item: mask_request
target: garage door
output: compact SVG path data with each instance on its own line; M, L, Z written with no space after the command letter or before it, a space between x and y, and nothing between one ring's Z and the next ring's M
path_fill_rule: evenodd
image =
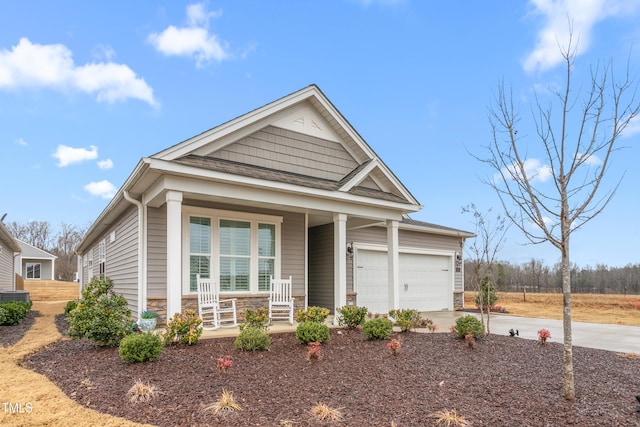
M447 256L401 253L399 257L400 301L400 308L416 309L420 311L435 311L452 309L452 283L451 258ZM357 300L359 306L365 306L373 313L387 313L389 309L389 296L387 272L387 253L381 251L359 250L357 254L356 283Z

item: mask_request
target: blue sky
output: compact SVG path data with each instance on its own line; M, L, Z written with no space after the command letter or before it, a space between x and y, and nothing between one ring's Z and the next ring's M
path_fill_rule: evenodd
M461 207L473 202L483 211L501 211L497 195L482 181L495 173L468 153L483 157L492 138L487 112L501 80L511 87L523 116L522 134L531 139L531 160L537 156L530 114L534 90L561 84L564 70L557 60L558 44L566 39L569 16L579 43L576 74L584 76L590 66L612 60L616 71L623 72L628 59L634 71L640 66L640 1L551 0L468 2L401 0L350 0L283 2L249 1L215 1L95 2L27 0L0 4L0 214L8 213L6 221L48 221L57 228L63 222L84 226L96 218L142 156L147 156L315 82L425 208L413 218L472 231L472 216L461 214ZM616 153L605 184L610 187L624 174L619 191L605 211L572 236L572 261L581 266L601 264L617 266L640 262L638 213L640 178L638 137L633 126L621 141L624 149ZM513 226L499 258L519 264L534 257L552 265L559 260L559 252L549 244L531 246Z

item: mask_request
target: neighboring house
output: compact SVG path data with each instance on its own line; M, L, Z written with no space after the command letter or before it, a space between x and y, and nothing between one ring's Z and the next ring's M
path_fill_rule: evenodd
M125 295L134 314L151 308L166 316L197 307L196 275L216 277L222 297L237 297L239 308L266 306L270 277L293 277L296 308L315 305L333 309L350 303L368 307L372 313L385 313L394 308L415 308L423 311L452 310L463 305L463 273L461 256L465 239L475 235L464 231L412 220L407 215L423 208L316 85L312 85L141 160L121 188L93 224L77 249L82 287L94 276L105 274L114 281L116 291Z
M55 280L54 272L56 256L20 240L17 240L21 249L21 253L16 262L16 270L21 271L22 277L26 280Z
M0 221L0 291L16 291L15 280L16 273L20 273L15 268L15 260L21 251L18 241L13 237L2 221Z

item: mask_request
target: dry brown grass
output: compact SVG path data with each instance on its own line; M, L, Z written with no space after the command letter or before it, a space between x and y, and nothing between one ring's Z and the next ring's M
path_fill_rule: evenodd
M32 371L22 368L19 364L21 359L42 347L61 338L56 328L53 317L62 312L66 302L35 301L32 309L39 311L40 315L28 333L16 345L5 348L0 347L0 386L3 402L20 403L24 408L28 402L32 410L28 412L19 413L0 410L0 426L58 426L81 425L97 425L110 427L121 426L137 426L141 425L124 419L110 416L85 408L69 398L57 387L45 377Z
M141 380L137 380L132 387L128 390L127 395L128 400L133 403L142 402L147 402L151 400L156 397L156 387L149 384L144 384Z
M572 321L608 324L615 324L633 326L640 326L640 295L598 294L574 294L572 296ZM562 310L562 293L518 293L496 292L499 298L496 304L505 308L510 315L526 317L555 319L560 321L563 317ZM465 292L465 307L475 307L475 292Z
M342 421L343 416L340 409L331 408L327 405L323 403L318 403L312 407L311 412L313 416L317 419L321 421L325 421L338 422Z
M471 426L471 422L464 417L457 414L456 409L452 410L445 410L439 411L430 415L436 418L436 425L450 427L454 426L463 427Z
M70 282L47 280L24 280L24 290L29 292L31 300L36 301L68 301L79 298L79 283L74 282Z
M223 390L221 395L219 399L214 403L206 407L204 411L212 411L214 415L218 415L220 413L236 412L242 410L241 405L237 404L233 396L229 391Z

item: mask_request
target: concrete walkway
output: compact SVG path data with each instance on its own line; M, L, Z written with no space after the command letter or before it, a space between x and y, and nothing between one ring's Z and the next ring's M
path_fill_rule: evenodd
M619 325L572 322L572 337L573 345L624 353L635 353L640 354L640 327ZM563 320L542 319L512 316L501 314L492 314L490 320L490 330L493 335L509 335L509 329L519 330L519 338L537 340L539 329L549 329L551 335L550 342L558 342L563 343ZM451 326L455 324L457 318L469 314L479 318L479 314L455 311L423 312L423 317L430 319L438 326L437 332L449 332ZM216 330L203 332L202 338L229 337L237 336L239 332L238 326L231 328L221 328ZM297 324L291 326L285 321L276 321L268 328L271 333L295 331ZM333 319L331 315L327 322L331 328Z

